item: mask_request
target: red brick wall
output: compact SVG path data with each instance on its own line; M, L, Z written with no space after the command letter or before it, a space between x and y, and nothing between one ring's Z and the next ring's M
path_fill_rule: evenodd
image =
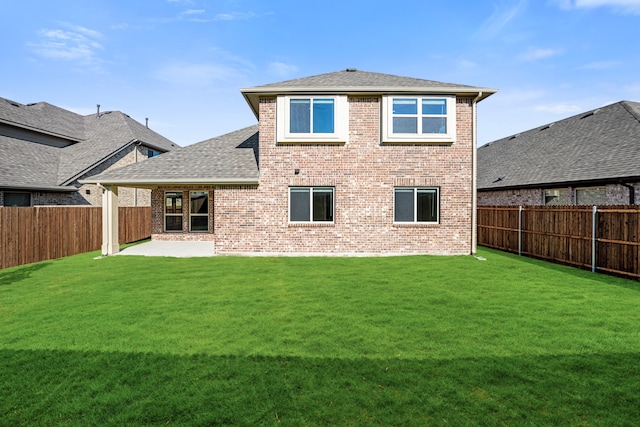
M198 240L215 240L217 253L257 252L268 253L302 252L307 253L386 253L467 254L471 252L472 172L473 133L472 98L458 98L457 103L457 138L454 144L380 144L381 97L349 97L349 141L345 144L275 144L275 98L263 98L260 103L260 139L259 144L260 178L258 186L221 186L211 190L214 234L190 233L163 233L163 200L165 187L153 191L153 237L157 239ZM440 224L393 224L394 186L440 186ZM335 186L335 208L334 223L289 224L289 186ZM188 202L188 190L202 187L185 188L184 200ZM186 212L184 230L188 230L188 216Z
M454 144L432 145L425 144L409 145L380 144L381 97L349 97L349 141L344 145L275 144L275 98L263 98L260 103L260 187L250 189L220 188L216 190L216 246L218 252L268 252L407 253L466 254L471 252L472 167L472 100L467 98L457 100L457 140ZM393 225L394 186L440 186L440 225ZM335 186L335 211L334 224L293 225L288 222L289 186Z

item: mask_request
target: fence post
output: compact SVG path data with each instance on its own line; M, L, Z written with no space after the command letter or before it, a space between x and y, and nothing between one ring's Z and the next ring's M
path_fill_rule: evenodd
M523 207L521 204L519 207L518 229L518 255L521 256L522 254L522 217Z
M597 215L597 206L593 205L592 222L592 272L595 272L597 267L596 266L596 245L597 237L596 235L597 229L596 219Z

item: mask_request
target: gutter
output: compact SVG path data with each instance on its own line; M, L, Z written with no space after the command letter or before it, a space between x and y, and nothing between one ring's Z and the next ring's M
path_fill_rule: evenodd
M7 191L30 191L53 192L76 192L79 190L75 187L63 186L65 187L59 186L30 186L26 185L24 186L0 186L0 190Z
M161 185L174 186L203 185L258 185L258 178L209 178L187 179L166 179L124 179L102 180L93 180L89 179L77 181L82 184L111 185L115 185L123 187L139 187L143 186L152 187L156 187Z

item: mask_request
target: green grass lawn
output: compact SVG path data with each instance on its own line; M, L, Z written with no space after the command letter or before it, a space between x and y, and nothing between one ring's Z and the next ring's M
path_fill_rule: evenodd
M346 426L511 425L631 426L640 423L640 283L533 260L482 248L483 261L473 257L287 258L224 257L183 259L120 256L94 260L95 252L0 271L0 425L227 425Z

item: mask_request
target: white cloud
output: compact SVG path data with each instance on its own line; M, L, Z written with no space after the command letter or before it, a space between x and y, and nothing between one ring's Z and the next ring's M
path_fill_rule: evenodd
M206 12L204 9L187 9L180 14L184 16L189 15L195 15L202 14Z
M536 48L532 48L527 51L518 57L522 60L529 61L533 61L546 58L557 55L562 52L557 49L548 49Z
M298 67L294 65L290 64L286 64L282 62L273 62L268 65L268 69L269 73L281 77L288 77L294 74L298 71Z
M485 20L481 26L475 34L479 38L487 40L494 38L515 18L527 7L527 0L518 0L517 2L506 5L496 6L491 16Z
M598 62L594 62L585 64L579 67L580 69L595 70L604 70L613 68L617 67L623 63L619 61L600 61Z
M601 7L610 7L615 11L621 13L640 14L640 0L555 0L556 4L563 9L591 9Z
M29 45L36 54L42 57L55 60L76 61L84 64L95 65L101 62L98 57L98 51L104 48L98 40L103 38L102 34L97 31L80 26L68 24L64 24L65 29L43 29L38 32L39 38L38 42L29 43Z
M230 80L238 76L239 70L229 66L214 64L201 64L180 62L169 64L155 71L152 75L157 79L172 84L190 86L208 86L217 81L223 81Z
M558 104L551 104L539 105L534 107L534 111L538 112L551 113L558 115L563 115L574 114L578 113L583 110L579 105L573 104L560 103Z

